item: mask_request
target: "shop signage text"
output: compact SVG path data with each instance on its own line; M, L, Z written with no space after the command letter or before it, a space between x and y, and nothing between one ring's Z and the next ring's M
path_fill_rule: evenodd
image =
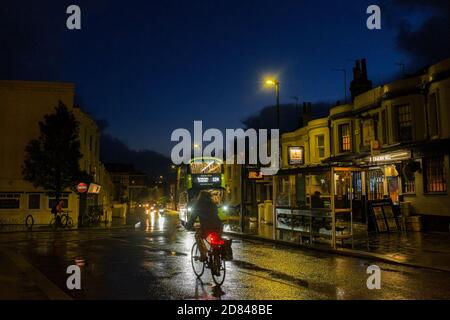
M302 147L289 147L288 150L288 159L289 165L303 165L304 163L304 148Z

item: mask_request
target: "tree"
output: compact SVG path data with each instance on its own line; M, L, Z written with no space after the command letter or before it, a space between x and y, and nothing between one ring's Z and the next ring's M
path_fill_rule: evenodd
M30 141L25 150L25 158L22 172L25 180L31 182L36 187L41 187L50 191L54 191L57 199L59 199L62 192L68 188L74 188L77 182L83 181L86 182L91 179L87 173L80 170L79 161L82 157L80 150L80 143L78 139L78 123L73 113L69 111L65 105L60 101L53 114L45 115L44 120L39 122L40 132L39 138Z

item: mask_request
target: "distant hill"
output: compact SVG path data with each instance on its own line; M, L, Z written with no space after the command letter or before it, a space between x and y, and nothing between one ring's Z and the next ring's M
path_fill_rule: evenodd
M123 142L119 139L105 133L101 135L100 142L100 158L103 163L130 163L138 170L145 172L150 178L156 180L162 175L168 177L171 173L171 159L157 152L149 150L144 150L136 151L131 149Z

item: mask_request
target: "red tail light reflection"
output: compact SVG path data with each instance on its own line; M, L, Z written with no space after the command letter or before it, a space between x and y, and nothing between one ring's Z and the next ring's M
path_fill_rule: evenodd
M213 232L209 234L208 233L207 240L211 245L222 245L224 244L224 240L222 239L221 238L218 233L214 232Z

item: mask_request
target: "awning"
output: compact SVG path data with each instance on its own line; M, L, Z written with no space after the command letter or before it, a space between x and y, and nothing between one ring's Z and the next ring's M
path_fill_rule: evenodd
M330 170L331 166L326 164L326 165L306 166L299 167L286 169L280 169L277 174L278 175L291 175L303 173L313 173L317 172L318 173Z

